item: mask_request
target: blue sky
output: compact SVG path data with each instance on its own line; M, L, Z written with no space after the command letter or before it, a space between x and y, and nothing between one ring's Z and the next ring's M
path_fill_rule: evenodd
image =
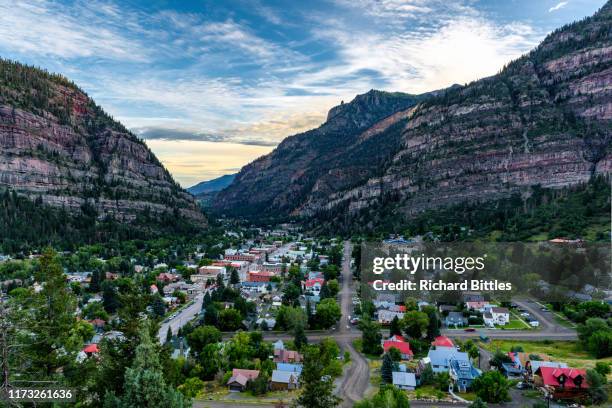
M247 162L268 152L286 136L320 125L330 107L372 89L420 93L492 75L506 63L534 47L550 30L595 12L605 0L345 0L273 1L12 1L0 0L0 55L65 74L91 95L102 107L143 138L183 186L235 171Z

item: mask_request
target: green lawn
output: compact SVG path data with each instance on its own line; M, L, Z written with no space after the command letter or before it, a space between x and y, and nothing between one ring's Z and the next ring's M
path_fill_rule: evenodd
M422 386L413 391L406 391L407 395L410 400L428 399L441 400L450 400L448 393L442 391L432 386Z
M511 340L499 340L495 339L487 343L481 343L482 347L492 352L499 350L506 352L510 351L513 346L521 346L525 352L537 354L540 353L545 354L558 361L566 362L570 367L581 368L593 368L598 361L606 361L612 363L612 357L601 359L597 359L585 351L581 344L577 341L533 341Z

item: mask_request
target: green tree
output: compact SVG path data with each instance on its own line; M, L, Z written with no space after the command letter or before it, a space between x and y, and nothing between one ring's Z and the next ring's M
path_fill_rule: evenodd
M328 298L329 299L324 299L317 305L316 310L316 321L318 326L325 329L329 328L335 324L339 320L341 316L341 311L339 306L334 299Z
M308 339L306 335L305 336L304 328L302 324L297 324L294 330L294 344L297 350L301 350L302 348L308 344Z
M608 394L606 390L606 386L607 382L606 377L602 375L595 370L589 369L586 373L586 380L589 387L588 391L590 400L593 404L598 405L605 403L609 399Z
M367 354L380 355L383 351L381 344L382 336L379 324L368 320L363 320L359 322L359 327L362 332L362 351Z
M498 371L488 371L475 379L472 384L472 388L480 399L489 403L501 403L509 400L509 384L507 379Z
M186 337L192 353L197 357L206 346L210 344L214 344L219 342L223 339L220 330L213 326L204 325L196 328L189 334Z
M131 408L139 408L143 407L156 408L186 408L191 407L191 401L165 383L160 362L158 356L158 351L150 338L148 324L143 324L140 337L140 344L136 347L134 360L131 367L125 370L125 394L119 398L109 394L104 407Z
M402 335L400 321L397 315L391 320L389 331L391 336L396 335Z
M239 284L240 282L240 278L238 272L234 267L231 272L230 279L230 284Z
M383 357L381 369L381 373L382 381L387 384L391 384L393 381L393 377L392 375L394 366L394 362L392 358L388 352Z
M489 407L487 405L481 398L477 397L468 407L469 408L485 408Z
M239 311L233 308L232 308L222 310L219 314L219 326L222 331L234 331L241 327L242 321L242 317Z
M304 355L305 355L303 369L299 380L302 390L301 394L294 401L294 407L315 408L332 408L337 407L342 400L334 395L334 387L332 379L324 377L325 366L321 358L319 348L315 346L307 346Z
M371 398L360 401L355 404L353 408L410 408L409 400L405 392L391 385L382 385L378 392Z
M421 310L427 314L429 320L428 324L426 337L430 340L432 340L436 337L440 335L440 323L437 311L434 306L426 306Z
M109 314L114 314L121 305L115 284L110 281L105 281L101 284L102 292L102 296L104 308Z
M205 383L197 377L192 377L187 379L184 383L179 386L178 389L185 397L190 399L196 397L204 388Z
M596 363L595 369L599 374L603 376L607 376L611 372L610 363L608 362L602 361Z
M404 314L403 322L404 330L407 335L415 339L421 339L426 332L429 324L429 319L427 314L423 312L415 311L410 311Z

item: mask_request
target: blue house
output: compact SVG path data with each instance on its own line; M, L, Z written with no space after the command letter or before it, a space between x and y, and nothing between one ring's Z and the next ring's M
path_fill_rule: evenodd
M481 372L477 369L473 367L470 361L460 360L454 360L454 359L450 361L450 368L449 373L451 380L457 387L460 392L466 392L471 386L473 380L480 376Z
M445 323L446 327L454 327L463 326L467 325L467 319L463 316L464 315L460 312L451 311L445 319Z
M464 361L469 363L469 357L467 353L458 351L456 348L446 347L438 347L435 349L429 349L427 360L428 359L432 369L433 373L449 372L451 361Z

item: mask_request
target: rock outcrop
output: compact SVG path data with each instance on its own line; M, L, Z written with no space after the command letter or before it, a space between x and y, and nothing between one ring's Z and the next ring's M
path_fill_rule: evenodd
M85 206L90 211L95 211L100 219L109 217L122 221L130 221L144 212L149 216L161 213L179 214L198 223L205 224L205 219L192 197L180 187L145 144L119 123L113 120L82 91L63 77L13 62L0 60L0 186L55 207L62 207L71 212L80 212Z

